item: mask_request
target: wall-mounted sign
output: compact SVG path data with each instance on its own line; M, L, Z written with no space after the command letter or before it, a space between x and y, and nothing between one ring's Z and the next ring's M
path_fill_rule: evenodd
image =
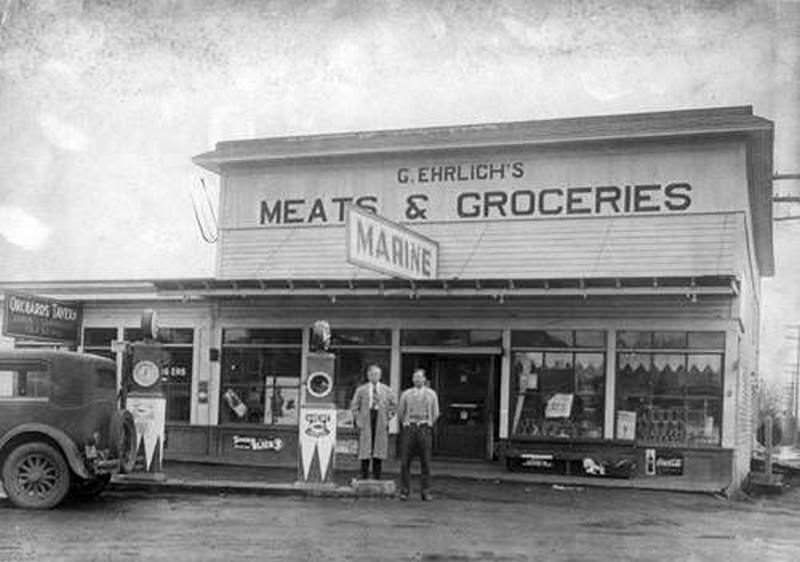
M407 228L355 206L349 206L346 215L346 243L347 261L355 265L397 277L414 280L432 280L437 278L439 248L438 243Z
M747 209L746 184L733 178L745 178L740 141L658 147L643 146L614 150L607 147L554 150L504 149L501 157L495 150L447 157L430 154L417 156L399 155L347 164L323 162L299 166L295 163L274 165L258 172L232 173L226 182L227 196L220 221L227 228L295 228L340 225L346 222L347 206L354 205L396 221L406 223L525 220L547 220L581 217L611 217L625 215L666 215Z
M521 454L521 466L539 469L553 470L554 466L554 459L552 454Z
M244 436L234 435L232 439L234 449L257 451L273 451L278 452L282 450L284 445L283 441L280 437L272 438L268 437L264 438L248 436Z
M655 473L658 475L671 475L676 476L683 475L684 469L684 455L677 451L656 450L655 459Z
M81 309L79 304L60 301L42 297L12 292L6 292L2 331L3 335L16 338L50 341L69 342L77 342L81 320Z

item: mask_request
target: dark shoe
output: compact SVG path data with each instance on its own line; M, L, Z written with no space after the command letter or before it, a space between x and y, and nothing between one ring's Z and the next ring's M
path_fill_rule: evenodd
M422 501L432 501L433 499L433 497L430 492L423 492L421 496Z
M407 501L408 499L408 494L404 492L401 492L399 495L399 499L402 501Z

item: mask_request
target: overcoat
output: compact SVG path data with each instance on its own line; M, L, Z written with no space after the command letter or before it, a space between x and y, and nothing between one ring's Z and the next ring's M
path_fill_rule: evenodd
M376 433L373 451L372 446L372 432L370 420L370 397L371 383L367 382L356 389L351 404L351 408L355 425L359 431L359 438L358 457L362 460L372 458L386 459L388 455L388 426L390 418L396 414L397 401L391 388L383 383L378 382L376 390L378 405L378 411L376 421Z

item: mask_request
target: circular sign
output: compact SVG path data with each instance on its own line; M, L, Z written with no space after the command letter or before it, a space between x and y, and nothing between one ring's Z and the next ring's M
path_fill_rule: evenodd
M323 398L330 394L333 386L331 377L326 372L318 371L309 375L306 386L307 386L308 393L317 398Z
M147 360L137 362L133 369L132 375L134 382L140 386L145 388L153 386L158 380L160 375L159 368L154 362Z

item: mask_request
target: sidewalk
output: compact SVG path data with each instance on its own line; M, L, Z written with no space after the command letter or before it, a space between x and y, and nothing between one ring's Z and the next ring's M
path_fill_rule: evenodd
M287 495L341 497L354 497L358 495L350 483L357 476L357 472L345 469L337 470L334 484L324 488L304 486L296 483L297 473L293 467L264 467L172 461L164 464L164 481L143 480L133 475L116 475L112 481L112 488L118 490L145 490L154 492L245 493L264 495ZM432 468L434 479L483 481L500 484L505 482L519 484L567 487L592 487L657 490L718 494L723 492L723 487L717 482L700 482L688 483L672 477L622 479L540 474L509 471L497 463L445 461L433 461ZM391 462L385 469L385 478L399 480L399 465ZM415 464L411 472L416 476L418 468Z

